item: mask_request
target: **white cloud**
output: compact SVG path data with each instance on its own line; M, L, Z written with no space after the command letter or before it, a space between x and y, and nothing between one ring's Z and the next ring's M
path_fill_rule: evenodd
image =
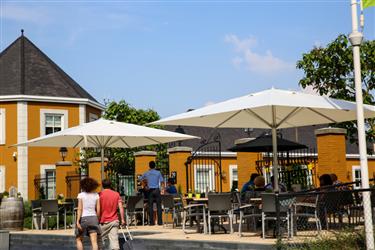
M283 71L289 71L294 69L294 64L283 60L279 58L274 56L270 50L266 51L265 54L260 54L255 52L254 48L257 44L257 40L253 37L242 39L238 38L236 35L230 34L225 36L225 42L229 43L233 45L236 52L239 55L232 59L232 64L237 67L243 66L248 70L252 72L260 73L265 74L273 73Z
M46 11L42 8L36 7L24 7L13 5L3 5L2 7L1 14L0 18L6 19L19 22L24 22L43 23L47 22L49 18Z

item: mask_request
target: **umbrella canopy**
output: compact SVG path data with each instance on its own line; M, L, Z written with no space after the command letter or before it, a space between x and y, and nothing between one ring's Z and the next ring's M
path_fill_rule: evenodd
M199 138L194 136L172 132L164 130L120 122L102 119L100 119L95 121L66 129L55 133L33 139L26 142L15 145L16 146L28 146L51 147L90 147L101 148L102 168L102 178L103 176L103 170L104 148L110 147L113 148L130 148L149 145L166 143L176 141Z
M284 128L331 123L337 123L356 119L356 104L352 102L321 96L292 91L280 90L275 88L228 100L191 111L168 117L150 124L178 125L223 128L270 128L274 127L278 128ZM365 118L375 117L375 106L364 105L364 110Z
M17 144L17 146L29 146L52 147L88 147L105 148L109 147L116 148L130 148L148 145L167 143L180 140L195 139L199 137L183 134L132 124L101 119L95 121L66 129L55 133L33 139L23 143Z
M238 128L267 128L272 129L273 161L275 180L275 190L278 191L277 145L276 129L319 124L336 123L346 121L356 120L356 104L352 102L321 96L292 91L281 90L272 88L271 89L221 102L188 112L168 117L152 123L153 124L196 126L219 128L231 127ZM363 105L365 118L375 117L375 106Z
M233 147L229 148L230 151L237 152L272 152L273 150L272 139L272 135L263 135L244 143L238 144ZM299 149L304 149L308 147L305 145L278 137L277 140L277 147L278 151L287 151Z

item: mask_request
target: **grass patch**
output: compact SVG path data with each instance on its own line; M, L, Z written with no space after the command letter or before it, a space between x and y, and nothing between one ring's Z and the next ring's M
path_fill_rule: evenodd
M350 230L352 231L341 231L334 234L330 236L320 236L313 240L307 240L302 243L284 243L280 238L277 242L274 249L281 250L366 250L365 239L365 233L363 230L357 231Z

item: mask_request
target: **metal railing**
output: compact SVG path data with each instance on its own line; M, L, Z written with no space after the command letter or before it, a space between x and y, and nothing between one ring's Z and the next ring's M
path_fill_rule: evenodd
M186 169L186 192L190 192L201 193L208 191L222 192L222 177L221 154L221 145L220 136L218 133L216 136L212 137L210 141L202 141L202 145L189 157L185 163Z

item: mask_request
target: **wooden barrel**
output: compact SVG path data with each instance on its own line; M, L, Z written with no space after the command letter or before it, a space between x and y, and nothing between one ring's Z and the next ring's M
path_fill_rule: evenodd
M0 229L13 231L14 230L18 231L23 230L24 216L23 198L16 198L12 197L10 198L4 198L1 200L0 207Z

